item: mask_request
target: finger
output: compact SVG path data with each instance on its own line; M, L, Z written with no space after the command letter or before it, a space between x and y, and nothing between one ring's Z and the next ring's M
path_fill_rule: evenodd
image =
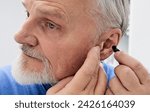
M67 86L69 86L74 90L75 90L79 91L84 90L91 80L93 76L93 75L97 75L99 65L100 49L99 47L95 47L90 50L84 63L77 73L76 73L74 77Z
M132 70L128 67L124 65L120 65L115 68L115 73L116 75L119 79L122 84L127 90L132 91L136 89L141 85L138 78L137 77L133 71L134 70Z
M116 52L114 56L115 56L115 58L118 62L131 68L136 74L142 84L147 81L149 74L148 76L148 72L144 66L138 61L132 57L125 53L121 51L120 52Z
M85 87L85 90L87 93L94 94L95 89L97 81L98 81L99 73L98 71L97 74L98 75L94 75L90 78L92 78L88 85Z
M106 91L106 95L113 95L113 93L110 89L109 87Z
M126 88L123 87L123 86L117 77L114 77L114 78L110 80L109 86L112 92L117 95L126 94L127 92Z
M49 94L50 95L54 94L61 90L61 89L65 88L66 85L71 81L73 77L69 77L65 79L64 79L56 84L56 85L52 87L47 91L47 96Z
M95 90L95 94L99 95L101 95L99 94L104 95L105 91L106 91L107 81L106 73L105 72L102 64L100 64L99 75L98 79Z

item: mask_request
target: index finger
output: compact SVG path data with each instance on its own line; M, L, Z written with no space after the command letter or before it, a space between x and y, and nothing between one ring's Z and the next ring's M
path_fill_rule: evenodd
M143 82L147 81L148 77L148 73L149 74L145 67L138 61L134 58L125 53L121 51L117 52L116 52L114 56L115 56L115 58L119 63L127 66L131 68L135 73L139 79L141 83L145 83Z
M91 80L93 76L94 77L96 75L98 75L98 70L100 58L100 49L99 47L95 47L90 50L84 63L77 73L76 73L74 77L67 85L67 86L71 87L71 89L79 91L84 90Z

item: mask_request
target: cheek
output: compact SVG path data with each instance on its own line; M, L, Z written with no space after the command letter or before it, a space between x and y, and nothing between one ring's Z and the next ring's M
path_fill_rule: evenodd
M44 42L43 46L41 43L41 47L43 52L45 56L49 61L51 65L53 68L54 70L57 62L57 60L59 56L58 52L59 54L58 50L57 45L53 43Z
M86 57L87 53L89 50L93 45L94 44L90 41L91 40L86 38L88 37L82 37L78 35L77 34L74 38L70 36L68 38L64 38L64 39L53 42L51 41L45 41L41 42L41 47L44 54L47 58L52 66L53 72L57 79L60 80L67 76L74 75L82 65Z
M56 76L56 78L60 80L61 79L68 76L75 74L76 72L81 66L84 60L86 55L86 50L87 52L86 48L85 48L78 44L79 45L74 45L67 43L61 43L61 46L60 44L46 43L48 44L44 44L42 47L43 50L42 50L45 56L46 56L50 63L52 67L54 75Z
M59 79L61 78L59 78L60 76L58 75L63 75L64 73L65 68L66 70L66 65L67 61L66 63L65 59L66 61L68 56L67 55L65 46L61 47L62 45L59 44L55 42L45 42L47 41L43 42L44 44L41 43L41 47L43 52L45 56L49 61L50 66L51 66L53 71L52 71L56 78Z

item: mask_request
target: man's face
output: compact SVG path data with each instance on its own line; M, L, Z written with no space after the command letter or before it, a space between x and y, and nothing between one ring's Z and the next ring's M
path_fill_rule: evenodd
M94 0L24 0L23 3L25 6L28 13L28 17L19 32L16 34L15 39L18 43L28 47L36 52L37 50L48 62L47 66L51 68L49 72L49 78L52 74L58 81L69 76L74 75L83 63L90 48L96 45L97 34L95 22L89 12L90 12L92 5L94 5ZM44 59L38 58L38 56L29 55L29 53L25 53L26 50L23 50L21 57L23 69L25 71L33 72L37 72L41 73L45 68ZM22 49L26 49L24 46Z

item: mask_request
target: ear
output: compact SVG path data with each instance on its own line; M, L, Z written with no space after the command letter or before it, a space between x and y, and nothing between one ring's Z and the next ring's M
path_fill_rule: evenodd
M113 53L112 46L115 46L113 45L117 46L119 42L122 35L122 31L118 28L114 28L116 29L110 29L107 31L106 31L103 33L102 34L100 38L102 39L101 44L101 48L100 57L101 61L106 59L107 58Z

